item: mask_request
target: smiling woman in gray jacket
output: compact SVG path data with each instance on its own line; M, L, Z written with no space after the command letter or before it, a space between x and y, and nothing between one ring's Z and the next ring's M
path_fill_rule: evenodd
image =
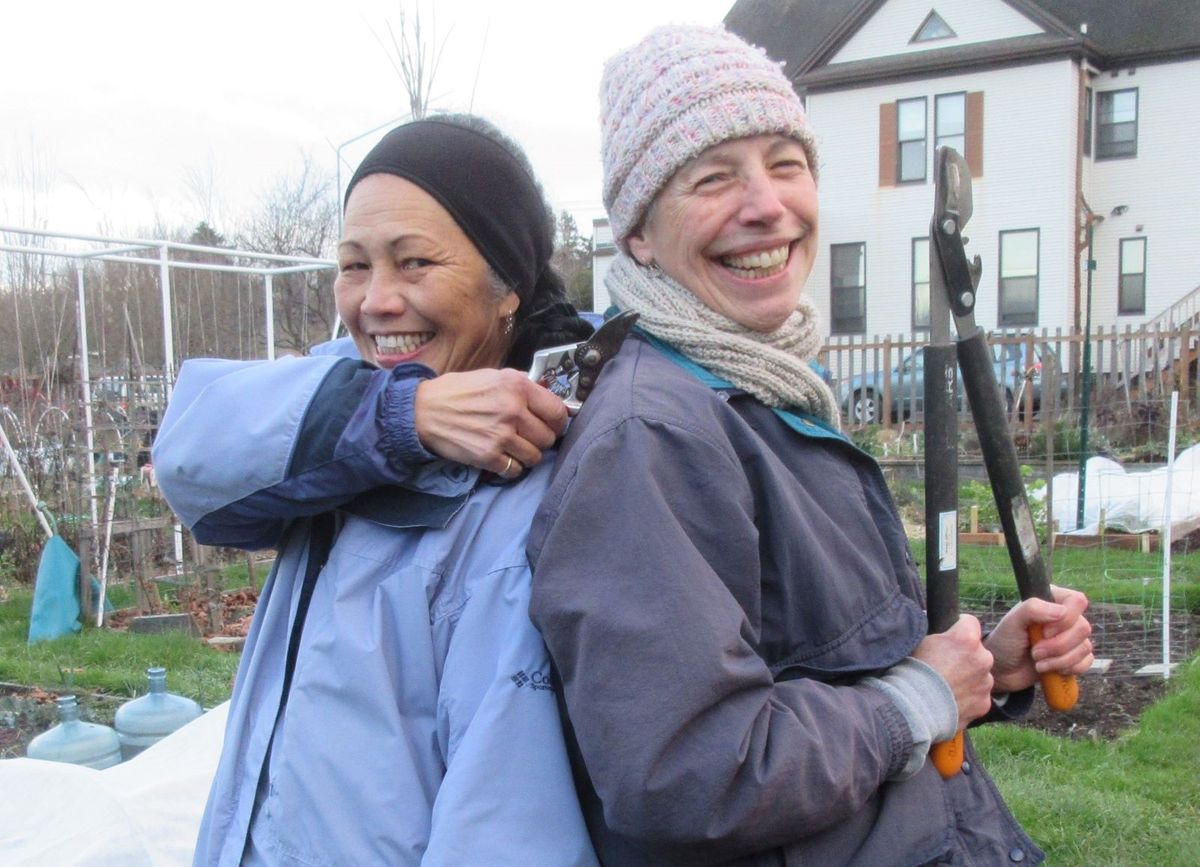
M639 312L642 333L624 344L567 434L550 488L529 537L534 576L532 611L560 675L572 757L593 840L605 865L880 865L1036 863L1043 855L1016 823L968 746L963 773L945 781L925 759L930 746L974 721L1027 708L1036 669L1083 673L1092 661L1085 596L1060 589L1056 604L1033 599L1015 607L986 639L969 615L942 635L927 635L922 593L901 523L877 465L840 434L833 395L811 363L822 338L814 308L801 293L817 253L816 147L801 104L778 67L759 51L719 29L663 27L608 64L602 86L604 194L619 251L606 282L617 307ZM1031 657L1026 631L1036 621L1048 637Z

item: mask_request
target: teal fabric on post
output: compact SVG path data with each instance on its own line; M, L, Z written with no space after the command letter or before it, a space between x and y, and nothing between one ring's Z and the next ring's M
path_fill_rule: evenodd
M78 590L79 558L59 535L55 535L48 540L42 552L37 575L31 613L28 639L29 643L52 639L80 631L80 604Z

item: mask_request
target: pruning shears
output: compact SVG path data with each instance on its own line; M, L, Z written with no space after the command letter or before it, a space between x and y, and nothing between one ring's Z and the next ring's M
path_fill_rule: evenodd
M562 399L567 407L569 415L576 415L593 388L603 366L615 356L639 317L635 311L622 311L606 321L585 341L539 350L534 354L528 378L547 388Z
M1009 434L1006 408L985 334L975 321L974 309L982 265L978 255L968 262L962 230L973 213L970 171L964 158L952 148L940 147L936 152L935 205L930 227L930 330L924 365L927 608L930 632L943 632L952 627L959 617L957 557L957 370L961 372L1021 599L1035 597L1054 602L1013 444ZM1068 711L1079 699L1076 677L1047 672L1039 678L1048 704L1053 710ZM959 772L963 757L963 737L960 731L953 740L933 746L930 757L944 778ZM1031 647L1043 638L1040 624L1030 626ZM953 318L957 340L950 335Z

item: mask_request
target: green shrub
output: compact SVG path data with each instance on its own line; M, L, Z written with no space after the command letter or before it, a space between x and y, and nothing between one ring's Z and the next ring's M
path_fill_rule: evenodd
M971 506L978 508L979 529L984 532L1000 532L1002 528L999 512L996 505L990 484L982 481L970 480L961 484L959 490L959 528L964 531L969 529ZM1039 531L1044 527L1046 518L1046 506L1044 497L1038 499L1038 494L1043 493L1047 484L1044 479L1034 478L1034 470L1029 465L1021 465L1021 474L1024 481L1034 525Z

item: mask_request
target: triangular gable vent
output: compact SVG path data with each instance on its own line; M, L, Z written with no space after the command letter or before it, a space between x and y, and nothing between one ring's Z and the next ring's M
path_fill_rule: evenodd
M931 10L927 17L910 40L910 43L914 43L954 37L958 36L935 10Z

